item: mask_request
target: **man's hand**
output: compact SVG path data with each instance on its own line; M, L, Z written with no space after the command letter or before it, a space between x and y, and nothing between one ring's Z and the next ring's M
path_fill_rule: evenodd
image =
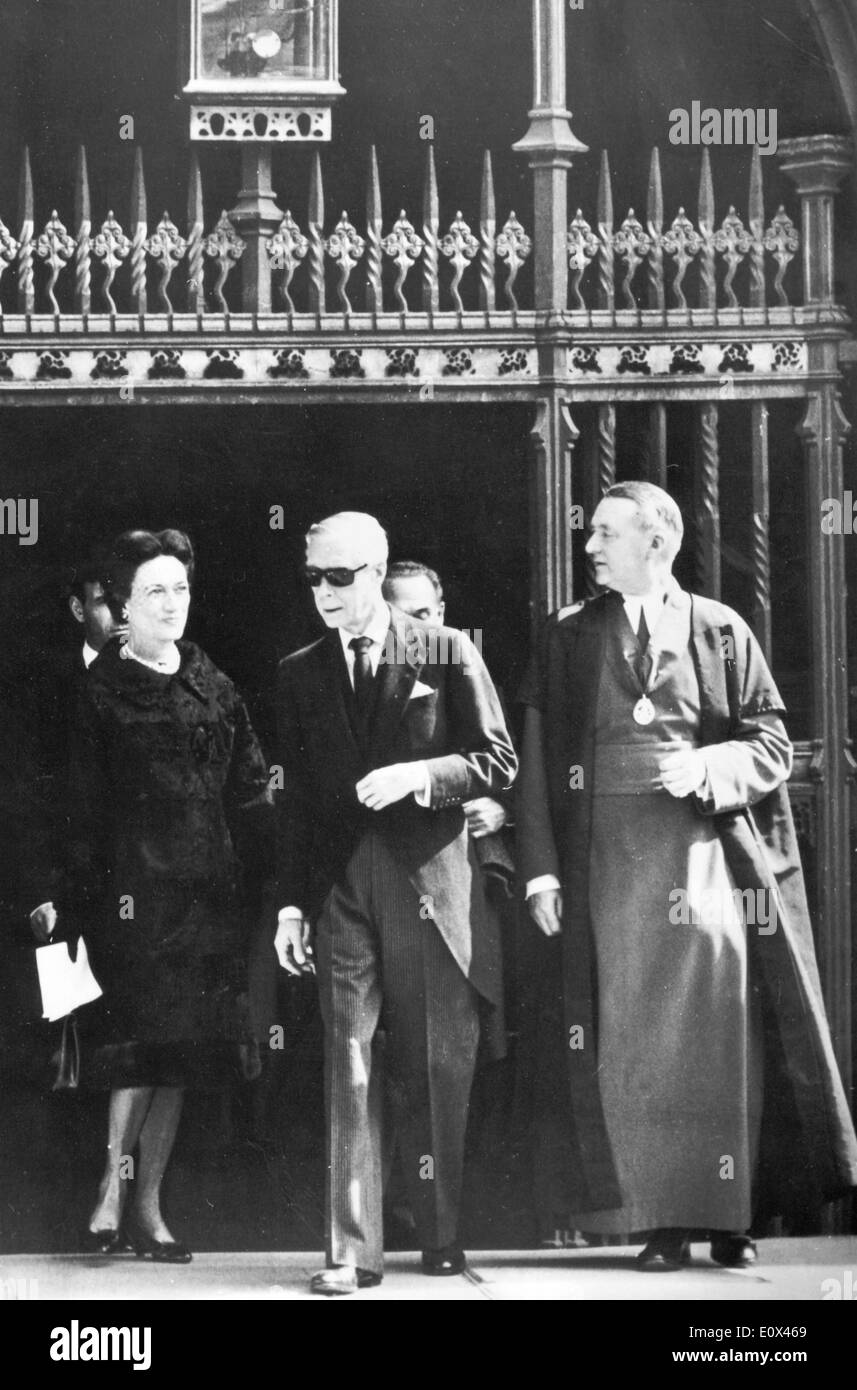
M292 975L315 974L315 965L311 959L312 953L310 942L311 925L308 919L281 911L278 917L278 925L275 937L274 947L281 967Z
M41 944L47 943L50 939L57 922L57 913L52 901L40 905L30 915L30 921L31 929L36 940Z
M471 836L479 838L498 832L506 823L507 813L503 805L491 797L486 796L468 801L462 806Z
M548 889L533 894L527 900L527 906L534 921L539 928L546 936L551 937L560 934L562 927L561 922L563 910L562 892L557 889Z
M421 790L423 786L423 770L418 763L399 763L372 771L355 785L358 798L362 804L373 810L379 811L400 801L410 794Z
M664 790L677 799L684 798L698 791L704 783L707 773L704 756L701 750L686 749L666 756L659 764L661 784Z

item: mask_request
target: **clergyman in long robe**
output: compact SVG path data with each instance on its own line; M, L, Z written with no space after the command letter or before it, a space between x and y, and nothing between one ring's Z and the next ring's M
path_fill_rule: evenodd
M792 764L782 701L750 629L732 609L682 591L670 573L681 539L681 514L667 494L647 483L611 488L595 512L589 550L605 593L550 620L521 697L528 708L519 790L518 851L532 915L547 937L533 1074L535 1161L542 1197L587 1232L649 1234L643 1265L667 1268L686 1261L690 1231L710 1231L714 1258L725 1264L748 1264L756 1254L747 1229L768 1214L806 1210L857 1185L857 1142L834 1057L824 1010L786 784Z

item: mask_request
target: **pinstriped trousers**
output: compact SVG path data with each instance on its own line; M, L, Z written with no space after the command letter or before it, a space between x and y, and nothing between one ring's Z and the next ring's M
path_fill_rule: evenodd
M479 996L459 968L433 921L421 916L421 901L406 873L377 834L365 833L347 868L344 882L331 889L319 919L315 943L321 1009L325 1032L325 1094L327 1135L326 1241L328 1265L350 1264L380 1274L383 1263L382 1169L382 1118L385 1093L393 1107L407 1186L422 1250L438 1248L456 1242L468 1107L479 1037Z

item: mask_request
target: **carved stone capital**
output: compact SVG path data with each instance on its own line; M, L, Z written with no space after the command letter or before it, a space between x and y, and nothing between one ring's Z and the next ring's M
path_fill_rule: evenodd
M778 152L781 168L793 181L802 196L833 194L837 192L842 180L853 169L854 155L853 143L849 137L829 135L816 135L779 141Z
M571 167L571 157L587 153L590 148L577 139L570 126L571 112L562 108L535 108L529 112L530 126L524 137L513 145L513 151L528 155L531 165L551 163L559 167Z

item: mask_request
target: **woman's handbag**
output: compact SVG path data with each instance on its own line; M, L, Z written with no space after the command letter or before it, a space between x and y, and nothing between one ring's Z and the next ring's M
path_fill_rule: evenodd
M84 939L80 936L74 943L61 940L36 948L36 961L41 997L43 1017L53 1022L62 1019L62 1033L59 1047L51 1057L51 1066L55 1068L51 1091L77 1091L80 1080L80 1043L76 1010L99 998L102 992L90 968Z
M42 1004L42 1016L52 1022L66 1017L76 1009L101 997L102 991L90 968L85 942L82 936L74 942L60 940L36 948L36 960Z

